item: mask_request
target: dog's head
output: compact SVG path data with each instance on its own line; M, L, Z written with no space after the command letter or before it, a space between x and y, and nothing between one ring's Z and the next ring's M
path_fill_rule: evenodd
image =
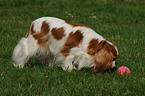
M116 47L116 46L111 43L107 41L103 40L104 41L101 41L98 45L96 49L96 53L94 57L94 72L99 72L104 71L109 68L113 68L117 65L114 63L116 63L115 59L116 60L118 56L118 51Z

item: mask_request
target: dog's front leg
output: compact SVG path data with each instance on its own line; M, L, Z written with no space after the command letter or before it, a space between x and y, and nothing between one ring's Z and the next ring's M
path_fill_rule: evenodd
M74 56L70 55L66 57L65 58L64 63L62 67L63 70L66 70L70 72L71 70L72 72L73 67L72 63L74 59Z

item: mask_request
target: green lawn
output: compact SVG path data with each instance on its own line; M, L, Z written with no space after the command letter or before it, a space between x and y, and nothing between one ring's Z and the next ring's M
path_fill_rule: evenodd
M145 91L144 93L145 85L145 65L143 65L145 62L145 2L122 2L125 0L111 0L107 1L103 0L0 0L0 64L0 96L14 96L18 95L27 96L34 96L38 95L43 96L57 96L61 95L66 96L145 96ZM126 76L122 76L118 75L116 70L114 73L107 72L103 74L100 73L96 74L92 73L90 69L86 69L79 71L73 70L72 72L68 72L64 71L60 68L51 68L42 66L37 62L33 59L29 61L23 69L18 69L13 66L11 57L14 48L17 44L20 39L25 35L32 21L36 19L45 16L57 17L72 23L81 23L86 25L90 27L109 41L113 43L118 47L119 53L118 63L118 67L122 66L126 66L130 69L131 73Z

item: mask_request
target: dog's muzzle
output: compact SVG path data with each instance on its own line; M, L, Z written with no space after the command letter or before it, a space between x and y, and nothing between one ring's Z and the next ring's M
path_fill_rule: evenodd
M116 61L113 61L110 67L112 68L116 67L117 63Z

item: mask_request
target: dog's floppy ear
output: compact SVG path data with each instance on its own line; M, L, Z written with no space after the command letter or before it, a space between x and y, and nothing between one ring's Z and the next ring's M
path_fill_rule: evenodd
M112 52L107 51L105 48L103 48L98 52L97 52L94 59L95 59L94 66L94 72L100 72L105 70L110 67L113 60L113 56Z

